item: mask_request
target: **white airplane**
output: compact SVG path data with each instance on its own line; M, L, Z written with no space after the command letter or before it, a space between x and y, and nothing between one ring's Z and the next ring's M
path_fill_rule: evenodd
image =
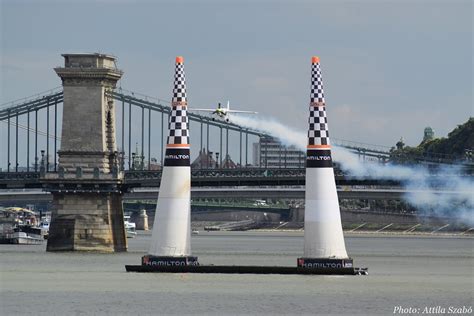
M221 103L218 103L218 107L215 109L194 109L192 108L189 110L194 111L203 111L210 112L214 114L228 122L229 122L229 113L240 113L257 114L258 112L251 111L231 110L230 107L230 103L231 102L227 101L227 107L222 107Z

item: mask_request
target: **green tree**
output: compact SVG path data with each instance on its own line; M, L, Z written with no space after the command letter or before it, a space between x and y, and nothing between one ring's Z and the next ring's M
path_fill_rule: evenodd
M448 160L462 160L466 159L466 152L471 152L474 148L474 118L470 117L467 122L458 126L448 134L448 138L435 138L431 140L424 140L416 147L405 146L405 147L398 146L397 148L393 147L390 152L392 161L398 163L414 163L420 160L426 159L443 161Z

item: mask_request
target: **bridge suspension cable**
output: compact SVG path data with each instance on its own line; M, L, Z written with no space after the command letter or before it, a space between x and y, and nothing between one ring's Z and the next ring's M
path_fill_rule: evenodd
M29 101L31 101L44 98L45 96L50 95L56 94L63 91L63 87L59 86L42 92L40 92L30 96L10 101L5 102L1 104L0 105L0 110L2 110L8 108L13 108L16 106L18 106L28 102Z
M61 139L61 138L56 136L56 137L52 134L50 133L49 135L48 133L41 130L37 130L31 127L27 128L29 127L19 123L17 125L16 122L10 121L10 125L15 127L17 126L22 129L33 133L37 132L37 134L43 136L47 136L48 138L60 141ZM0 122L5 124L8 125L8 122L4 121L0 121Z

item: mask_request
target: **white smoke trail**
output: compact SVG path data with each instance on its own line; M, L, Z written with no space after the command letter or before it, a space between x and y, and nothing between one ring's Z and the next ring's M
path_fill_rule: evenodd
M306 145L307 139L305 136L304 132L292 129L275 120L271 119L267 119L265 120L258 118L241 115L235 115L231 117L231 121L239 125L247 127L273 136L281 141L283 145L294 146L303 151L307 150L306 149Z
M354 177L361 178L371 178L400 181L408 192L404 197L407 202L426 215L433 215L441 217L448 217L474 226L474 181L468 176L462 176L462 166L446 166L437 170L436 176L431 175L428 169L422 166L405 166L386 164L382 165L376 162L360 161L358 156L344 148L335 146L332 151L335 161L339 163L343 171ZM292 145L305 153L307 140L306 133L300 130L292 129L277 121L270 119L253 118L244 116L232 116L232 122L271 135L280 140L283 144L288 146Z

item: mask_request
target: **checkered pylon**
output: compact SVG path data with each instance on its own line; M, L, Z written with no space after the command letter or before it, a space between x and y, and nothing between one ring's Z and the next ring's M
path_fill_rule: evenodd
M319 57L312 57L311 84L310 105L314 105L318 106L321 105L325 106L323 87L321 72L319 60Z
M308 146L315 147L328 148L330 144L327 121L322 80L319 58L315 56L312 59L311 83L310 104L309 108L310 114L309 119L308 142Z
M175 73L172 104L172 109L169 120L169 135L167 141L167 145L189 145L189 126L187 114L187 109L186 86L184 68L183 61L184 61L183 57L179 56L176 59Z

